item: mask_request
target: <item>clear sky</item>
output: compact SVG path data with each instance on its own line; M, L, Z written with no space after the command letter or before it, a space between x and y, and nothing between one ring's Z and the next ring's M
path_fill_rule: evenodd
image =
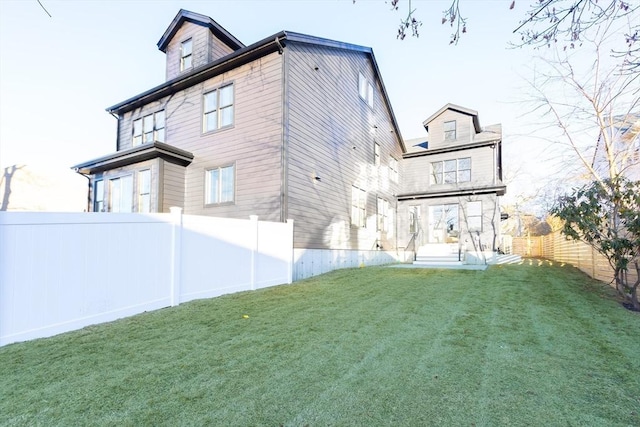
M449 45L450 27L439 22L450 0L413 0L412 4L423 24L419 38L408 37L403 41L396 40L395 33L407 1L401 1L402 10L395 12L382 0L308 0L184 0L118 0L102 1L40 0L52 18L40 6L36 0L0 0L0 167L15 164L50 165L65 168L115 151L116 119L105 112L105 108L152 88L165 80L164 54L158 50L156 44L180 8L210 16L247 45L283 30L287 30L372 47L404 139L425 136L422 121L449 102L479 111L481 126L502 122L506 173L514 175L524 160L536 155L536 141L523 136L527 121L521 101L526 98L524 78L529 78L532 49L510 49L507 43L518 40L512 32L526 12L529 2L518 1L514 10L509 10L510 0L462 1L462 12L468 19L468 32L458 45ZM513 195L524 190L515 183L508 191ZM522 172L519 176L531 185L532 178Z

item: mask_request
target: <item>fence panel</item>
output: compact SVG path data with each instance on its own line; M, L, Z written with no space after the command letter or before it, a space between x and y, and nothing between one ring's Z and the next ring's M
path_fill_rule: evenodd
M194 299L292 282L292 255L293 223L267 223L256 220L232 220L220 218L182 216L178 210L176 214L42 213L0 212L0 345L48 336Z
M524 256L540 256L553 261L562 262L573 265L592 277L607 283L612 283L614 279L613 269L606 258L592 247L584 242L580 241L569 240L561 232L557 231L548 235L534 238L517 237L513 239L514 249L514 253ZM528 251L532 246L530 242L534 239L540 239L540 255L530 254L534 251ZM632 282L638 279L634 264L631 264L628 273L628 280Z

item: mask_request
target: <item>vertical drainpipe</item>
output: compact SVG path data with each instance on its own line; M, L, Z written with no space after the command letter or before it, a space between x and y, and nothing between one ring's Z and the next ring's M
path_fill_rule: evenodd
M288 76L289 68L287 51L276 37L276 42L280 49L280 54L282 57L282 76L281 105L282 109L281 158L281 194L280 221L285 222L288 218L288 153L289 131L289 119L288 96L289 92L288 87Z

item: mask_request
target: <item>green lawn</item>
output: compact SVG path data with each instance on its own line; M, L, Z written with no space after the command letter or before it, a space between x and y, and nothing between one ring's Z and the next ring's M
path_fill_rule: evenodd
M294 284L190 303L55 337L0 347L0 425L115 425L326 426L330 425L489 426L640 426L640 314L624 310L606 287L570 267L527 261L524 265L496 266L484 271L425 270L376 267L338 271Z

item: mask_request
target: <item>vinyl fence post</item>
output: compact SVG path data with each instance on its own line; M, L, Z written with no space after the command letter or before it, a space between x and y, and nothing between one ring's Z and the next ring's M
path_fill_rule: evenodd
M259 238L258 225L258 215L250 215L251 232L250 236L251 240L250 245L251 250L250 281L250 289L255 291L256 279L257 262L258 242Z
M171 269L170 298L171 306L176 306L180 304L181 271L181 254L182 232L183 223L182 212L182 208L178 207L170 207L170 211L172 219L171 261Z

